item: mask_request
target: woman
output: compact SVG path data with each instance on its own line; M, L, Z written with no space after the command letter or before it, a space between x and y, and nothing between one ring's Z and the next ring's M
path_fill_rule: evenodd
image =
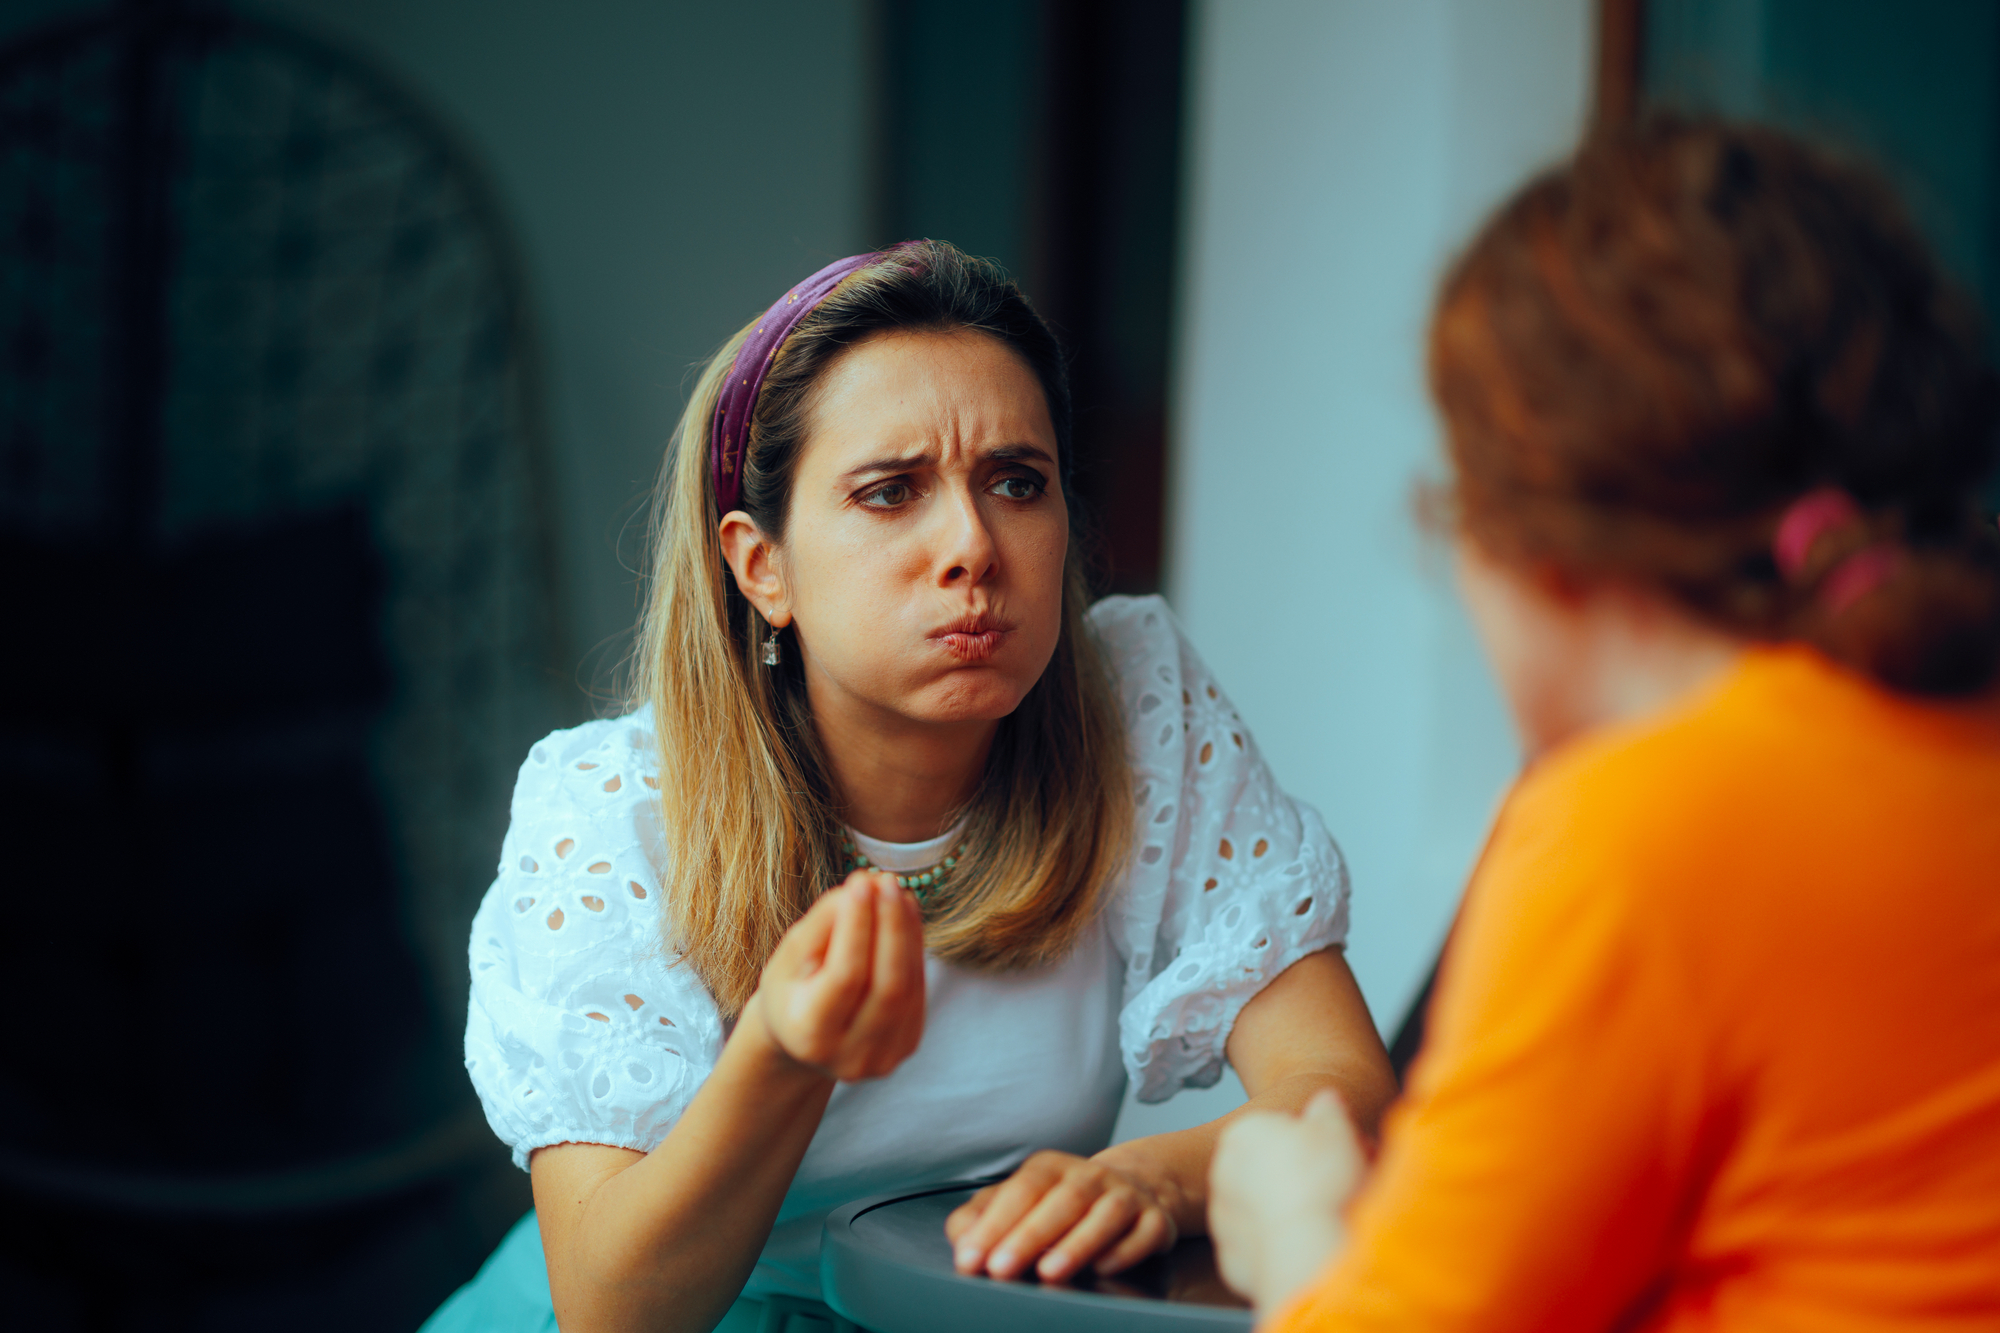
M2000 1326L2000 543L1977 495L1995 462L1996 385L1965 312L1880 189L1770 132L1662 122L1595 148L1528 187L1487 226L1446 281L1431 334L1431 370L1454 469L1449 495L1465 595L1534 762L1504 808L1459 920L1407 1100L1391 1115L1380 1161L1345 1214L1363 1159L1336 1107L1244 1122L1217 1155L1214 1224L1227 1275L1256 1298L1269 1329L1961 1329Z
M1086 604L1069 503L1069 407L1059 347L1019 292L994 267L925 241L836 262L795 288L718 353L699 382L662 477L634 712L548 737L523 764L499 874L474 923L467 1063L495 1129L532 1173L537 1208L431 1328L691 1329L758 1327L767 1307L817 1298L820 1222L831 1207L871 1193L1013 1171L950 1219L959 1268L1004 1279L1117 1270L1203 1227L1213 1126L1106 1147L1128 1076L1151 1101L1237 1068L1255 1105L1285 1109L1332 1087L1371 1117L1392 1092L1385 1057L1344 960L1346 873L1318 817L1278 791L1242 724L1156 598Z

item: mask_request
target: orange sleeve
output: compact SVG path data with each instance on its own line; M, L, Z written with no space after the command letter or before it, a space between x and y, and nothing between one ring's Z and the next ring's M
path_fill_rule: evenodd
M1658 900L1632 884L1632 832L1602 800L1586 800L1556 773L1529 777L1509 802L1467 900L1408 1094L1389 1119L1383 1156L1351 1215L1351 1245L1343 1257L1267 1326L1283 1333L1356 1329L1493 1330L1606 1329L1645 1303L1684 1223L1705 1095L1694 991L1668 929L1641 909Z

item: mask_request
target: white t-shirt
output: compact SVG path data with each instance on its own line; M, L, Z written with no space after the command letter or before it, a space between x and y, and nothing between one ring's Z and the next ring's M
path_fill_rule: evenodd
M887 1078L837 1087L744 1294L818 1298L818 1238L825 1213L853 1198L1007 1171L1039 1147L1091 1154L1108 1143L1128 1077L1149 1103L1220 1077L1227 1037L1242 1006L1295 960L1346 939L1348 887L1344 862L1316 812L1280 792L1244 726L1159 599L1108 597L1088 613L1114 673L1135 766L1137 853L1102 916L1065 961L1038 971L996 974L928 958L926 1027L918 1051ZM578 1141L649 1151L663 1140L717 1060L726 1031L712 996L661 947L657 764L648 712L556 732L533 747L519 774L500 866L473 922L466 1064L492 1126L522 1167L536 1147ZM932 862L938 848L860 844L871 859L898 869Z

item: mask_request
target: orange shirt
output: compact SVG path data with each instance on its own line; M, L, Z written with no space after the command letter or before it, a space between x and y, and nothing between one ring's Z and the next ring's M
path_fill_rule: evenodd
M1378 1167L1350 1213L1351 1248L1271 1322L1275 1330L1769 1330L2000 1329L2000 719L1903 701L1841 672L1805 649L1755 649L1721 681L1661 717L1588 735L1540 762L1511 795L1467 898L1406 1098L1391 1115Z

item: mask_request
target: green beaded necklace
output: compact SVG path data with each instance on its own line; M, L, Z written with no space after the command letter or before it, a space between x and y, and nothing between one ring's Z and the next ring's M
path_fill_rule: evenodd
M922 902L943 886L965 852L967 844L962 843L940 861L924 869L906 873L892 872L899 885L909 890ZM874 864L854 843L850 834L844 830L840 834L842 847L847 863L847 871L874 868Z

